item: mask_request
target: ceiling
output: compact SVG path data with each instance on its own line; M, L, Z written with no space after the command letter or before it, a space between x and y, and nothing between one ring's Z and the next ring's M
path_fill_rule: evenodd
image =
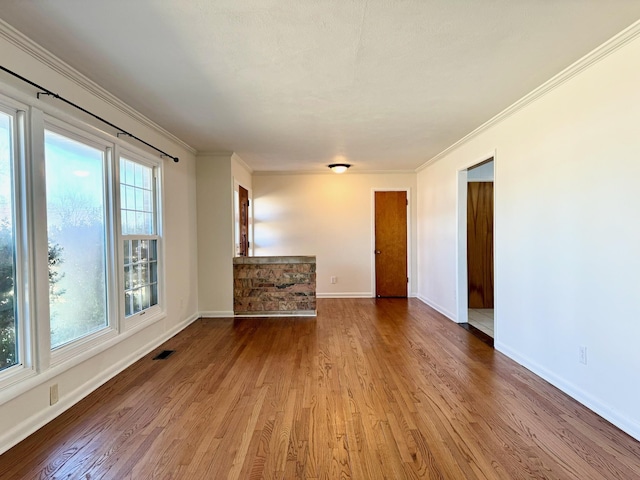
M134 0L1 0L0 18L200 152L236 152L254 171L320 171L329 163L343 159L360 171L413 170L640 18L639 0Z

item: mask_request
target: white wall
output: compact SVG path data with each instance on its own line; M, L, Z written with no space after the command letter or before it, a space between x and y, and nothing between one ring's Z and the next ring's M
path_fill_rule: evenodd
M412 173L364 174L349 171L344 174L255 175L253 179L255 255L317 255L317 292L319 296L373 296L373 196L374 189L382 190L407 189L410 202L410 229L412 250L410 254L410 294L415 292L416 257L415 252L415 207L416 175ZM330 276L337 276L337 284L330 284Z
M236 153L223 153L219 154L198 154L197 160L198 246L198 261L199 269L198 286L199 308L201 315L211 317L224 317L233 316L233 268L232 259L235 254L234 237L234 184L240 184L251 192L252 186L252 171Z
M180 157L179 164L167 159L164 164L164 220L166 288L166 318L134 332L130 332L105 345L89 352L71 364L65 364L42 371L28 380L4 389L0 394L0 452L5 450L68 408L114 375L176 333L197 317L197 258L195 178L195 158L193 152L185 145L154 127L151 122L114 100L106 93L37 46L22 37L0 22L0 57L4 66L50 89L92 111L164 150ZM36 90L1 73L0 78L0 90L7 95L32 101ZM58 383L60 399L56 405L49 407L49 384ZM39 104L62 108L61 102L47 98ZM77 112L72 112L79 119Z
M199 277L198 282L199 309L204 316L233 316L233 272L232 259L234 255L233 222L233 186L231 153L224 155L198 155L197 160L198 252Z
M637 405L640 394L640 349L637 342L640 337L640 221L640 135L640 38L635 38L521 109L469 139L418 173L418 229L419 297L454 318L456 309L456 224L457 172L495 152L495 236L496 348L553 383L640 440L640 415ZM587 346L588 365L578 363L579 346Z

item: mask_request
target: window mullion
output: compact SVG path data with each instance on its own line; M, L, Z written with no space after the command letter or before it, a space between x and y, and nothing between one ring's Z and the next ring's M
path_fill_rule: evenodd
M30 202L31 220L28 225L30 227L31 233L28 240L32 246L30 250L32 258L32 274L34 290L32 294L35 331L35 363L38 371L46 370L50 366L51 360L50 319L49 294L47 214L44 133L44 116L42 111L32 108L30 114L30 153L31 159L29 173L32 184L30 195Z
M106 166L105 177L106 207L105 218L107 223L106 227L106 253L105 264L107 271L107 305L108 319L109 323L118 333L122 331L119 312L119 268L121 256L120 253L120 242L118 236L119 208L119 199L117 193L116 157L113 147L107 147L105 154L106 155L105 162Z
M17 222L17 238L16 285L23 287L16 289L16 301L19 326L21 361L26 368L32 368L36 365L35 360L36 345L34 305L36 300L32 285L35 278L32 271L32 266L34 262L32 240L30 222L32 218L31 183L31 174L27 157L28 119L26 110L16 112L15 153L14 169L17 173L15 198L17 207L15 215Z

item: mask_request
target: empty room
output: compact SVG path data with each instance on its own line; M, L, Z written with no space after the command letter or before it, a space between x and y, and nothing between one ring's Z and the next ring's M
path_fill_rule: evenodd
M640 479L640 348L640 276L640 197L636 181L640 176L640 2L635 0L543 2L536 0L445 1L145 0L3 0L0 7L0 479L263 479Z

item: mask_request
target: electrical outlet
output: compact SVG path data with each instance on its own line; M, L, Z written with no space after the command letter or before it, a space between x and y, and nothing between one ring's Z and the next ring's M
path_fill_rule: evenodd
M58 384L54 384L50 386L50 405L53 405L57 403L59 399L59 397Z
M335 276L331 276L330 281L331 284L336 284L337 282L337 277Z
M580 346L579 349L579 362L582 364L586 365L587 363L587 347L585 346Z

